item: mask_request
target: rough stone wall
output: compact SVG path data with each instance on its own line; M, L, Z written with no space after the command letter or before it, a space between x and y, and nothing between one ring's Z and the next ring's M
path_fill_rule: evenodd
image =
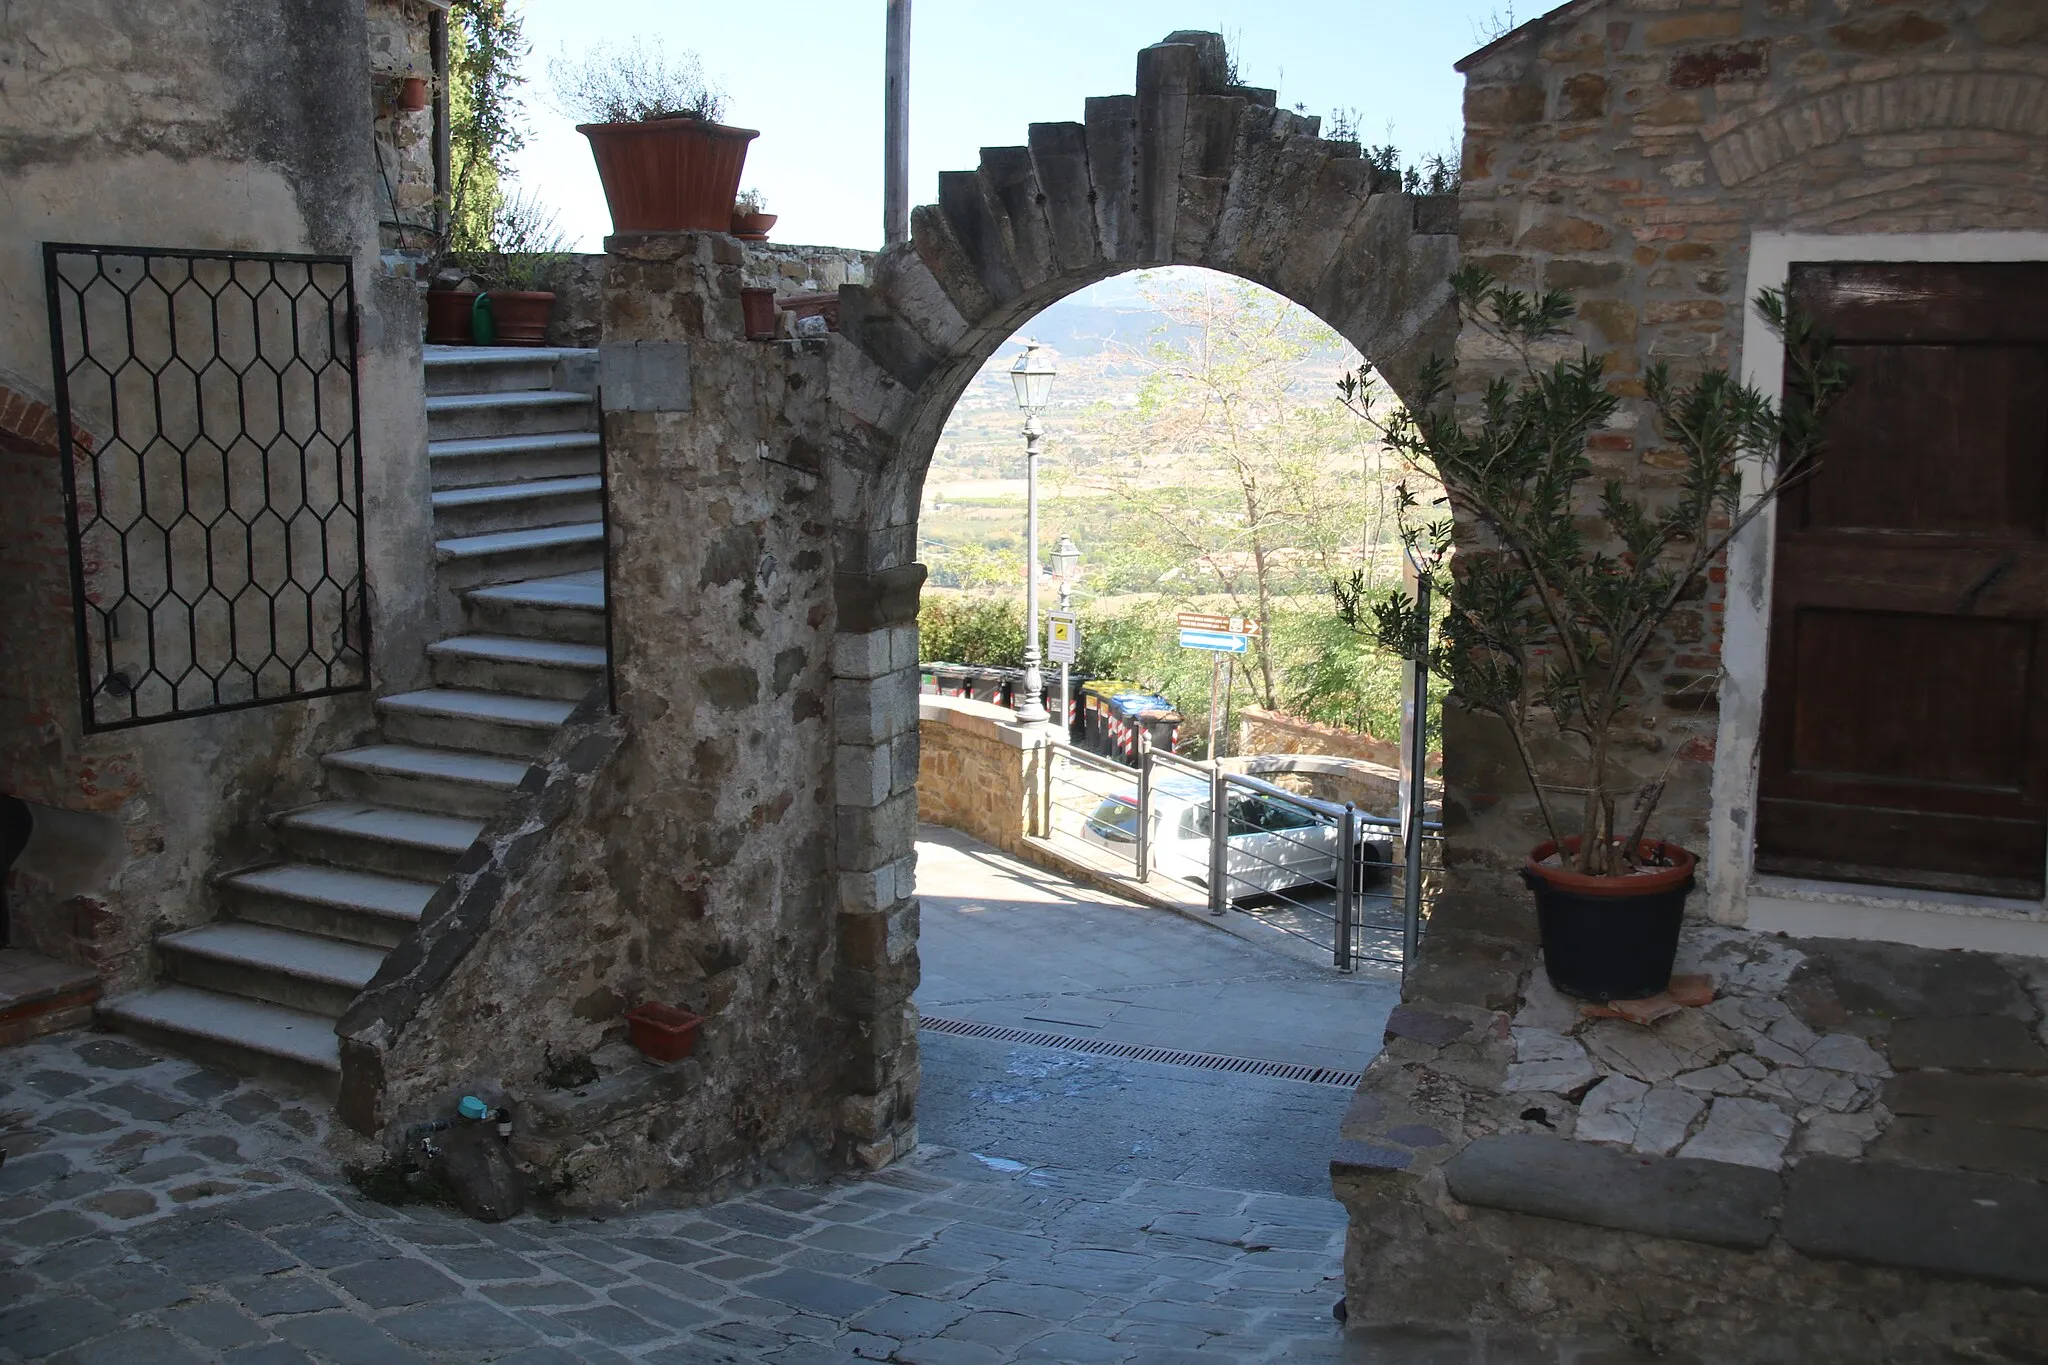
M1400 743L1250 706L1239 709L1238 752L1242 754L1326 754L1399 767Z
M798 246L748 242L739 244L744 253L743 282L748 286L775 288L780 296L809 291L835 291L845 284L866 282L875 254L848 248ZM547 330L547 344L568 347L597 347L602 337L602 298L605 255L569 252L544 273L542 286L557 294Z
M624 1089L560 1122L584 1133L540 1132L521 1148L543 1187L567 1203L621 1202L655 1191L708 1190L767 1171L801 1175L850 1161L881 1165L914 1143L915 1041L908 999L917 977L909 870L871 877L870 907L839 911L851 898L835 881L835 850L875 837L863 818L914 821L915 731L902 732L903 776L844 751L834 730L834 587L829 487L821 473L830 429L824 348L762 346L743 339L739 245L721 234L647 234L608 241L601 361L607 448L616 755L585 773L558 777L534 816L509 812L494 852L473 857L483 886L457 889L369 993L403 1006L368 1005L345 1020L344 1115L368 1130L427 1113L466 1084L500 1091L540 1118L578 1104L547 1084L559 1065L600 1058L601 1085ZM648 1080L636 1063L613 1067L628 1008L655 1000L707 1017L696 1067ZM915 659L914 630L875 631L882 667ZM610 741L569 734L544 769L574 769L577 745ZM518 863L492 881L484 858ZM882 797L850 818L839 804Z
M258 856L256 816L304 800L318 780L316 754L369 729L368 695L283 705L91 736L82 733L54 420L39 415L55 398L39 244L49 241L352 254L362 315L360 382L376 668L400 667L432 561L426 509L416 295L378 278L362 12L249 0L140 7L111 0L51 0L0 14L0 167L10 206L0 230L0 414L5 414L8 498L0 522L0 786L42 806L103 817L117 827L128 854L112 866L44 880L17 872L9 893L19 943L98 968L114 991L146 982L152 934L211 917L205 875L227 859ZM409 685L402 672L378 674L380 684Z
M376 187L380 242L385 247L425 249L437 231L437 196L434 158L435 98L445 96L433 62L430 21L434 8L421 0L367 0L365 10L368 65L366 74L374 109L373 135L380 179ZM408 111L397 108L399 82L409 75L429 81L429 105L424 110Z
M1666 360L1680 379L1706 365L1739 368L1750 238L1759 229L1838 234L2040 229L2048 219L2048 7L2035 0L1972 0L1894 5L1865 0L1746 0L1680 5L1667 0L1578 0L1468 58L1460 235L1464 257L1523 289L1570 288L1581 305L1571 341L1605 357L1611 390L1623 400L1611 427L1590 438L1595 471L1654 495L1673 489L1680 460L1656 436L1641 380L1646 365ZM1717 738L1725 572L1716 568L1703 596L1682 606L1639 668L1642 701L1621 755L1627 771L1644 779L1668 774L1659 831L1704 854ZM1449 855L1477 887L1504 888L1527 849L1544 836L1523 776L1501 726L1446 707ZM1511 363L1469 328L1458 343L1460 392L1469 396ZM1761 677L1735 681L1760 692Z
M917 819L962 831L1007 852L1022 853L1024 835L1033 830L1032 809L1040 748L1027 727L1019 726L1007 709L980 702L920 695L919 760L916 794Z
M804 292L833 292L848 284L868 284L877 253L848 248L795 245L772 242L746 242L745 284L754 287L773 287L781 295Z

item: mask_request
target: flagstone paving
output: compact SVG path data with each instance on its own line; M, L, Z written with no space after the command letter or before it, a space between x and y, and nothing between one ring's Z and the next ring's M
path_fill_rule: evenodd
M1168 1365L1222 1361L1624 1365L1636 1356L1491 1332L1343 1331L1335 1318L1345 1221L1321 1171L1343 1091L1334 1087L927 1034L926 1148L892 1170L819 1187L762 1189L716 1205L485 1225L434 1207L373 1204L352 1191L326 1147L326 1106L159 1053L123 1037L72 1031L0 1052L0 1361L402 1365L418 1362L586 1362L973 1365L1018 1361ZM948 1013L1003 1020L1012 995L1036 1015L1080 999L1144 995L1213 1031L1227 1029L1229 1011L1270 1007L1287 1015L1268 1060L1308 1060L1376 1036L1389 993L1304 979L1244 944L1161 913L1014 895L1006 907L933 871L927 938L953 986ZM948 917L992 928L1001 915L1014 952L986 936L956 943ZM1145 1027L1109 1009L1088 1037ZM1031 963L1066 963L1069 980L1037 982ZM982 872L1017 879L1028 871L984 862Z

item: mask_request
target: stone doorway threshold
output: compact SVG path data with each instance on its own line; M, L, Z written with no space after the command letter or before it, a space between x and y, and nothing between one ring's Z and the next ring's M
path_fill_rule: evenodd
M101 989L94 969L65 964L23 949L0 949L0 1047L89 1023Z

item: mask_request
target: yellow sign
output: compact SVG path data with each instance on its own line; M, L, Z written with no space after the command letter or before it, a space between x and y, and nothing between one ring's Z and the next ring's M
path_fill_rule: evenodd
M1047 654L1052 662L1071 664L1077 660L1079 637L1078 619L1072 614L1050 613L1048 617L1048 643Z

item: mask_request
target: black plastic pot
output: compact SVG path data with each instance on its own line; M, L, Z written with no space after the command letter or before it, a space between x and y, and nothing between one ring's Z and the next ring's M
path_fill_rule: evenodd
M1641 849L1642 862L1656 870L1625 878L1589 877L1542 864L1556 850L1548 841L1532 852L1522 874L1534 894L1546 970L1553 985L1564 994L1595 1001L1645 998L1666 990L1672 973L1686 899L1694 888L1695 856L1675 844L1646 842ZM1567 839L1567 852L1576 852L1577 839Z

